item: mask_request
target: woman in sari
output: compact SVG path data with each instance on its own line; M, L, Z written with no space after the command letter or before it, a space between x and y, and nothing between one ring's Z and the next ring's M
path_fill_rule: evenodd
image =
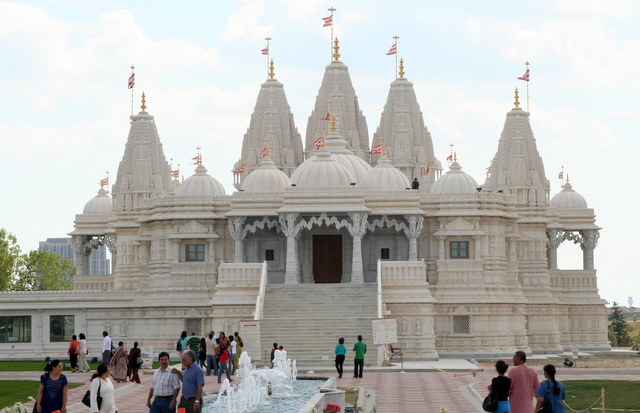
M124 344L121 340L118 344L118 347L109 364L109 370L112 376L116 382L123 382L126 380L127 372L127 353L124 348Z

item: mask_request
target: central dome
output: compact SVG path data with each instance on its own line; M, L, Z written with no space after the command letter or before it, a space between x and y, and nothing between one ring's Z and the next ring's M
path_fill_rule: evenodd
M292 184L288 176L283 172L275 167L275 162L268 156L261 159L259 168L258 168L248 175L242 186L242 190L246 192L264 192L283 191Z
M299 187L330 187L349 186L356 181L348 170L341 164L337 160L333 155L323 148L315 156L308 159L299 166L293 173L291 177L291 183Z
M221 197L226 195L224 188L219 181L207 174L207 169L200 163L195 170L195 174L185 180L179 189L177 195L180 196L204 196Z
M450 169L447 173L437 180L431 189L430 193L464 193L475 192L478 186L478 185L474 178L462 171L461 167L456 160L451 164Z

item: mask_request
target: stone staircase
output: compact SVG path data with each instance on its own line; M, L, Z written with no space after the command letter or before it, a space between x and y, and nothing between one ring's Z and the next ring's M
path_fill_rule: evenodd
M261 329L261 344L263 348L271 348L274 341L283 346L288 357L297 361L297 366L333 366L334 349L339 337L344 337L347 350L346 361L353 359L353 346L357 340L357 336L361 334L368 347L367 355L369 359L376 356L372 340L372 319L377 318L377 284L276 284L267 286ZM329 360L322 360L322 354L329 355Z

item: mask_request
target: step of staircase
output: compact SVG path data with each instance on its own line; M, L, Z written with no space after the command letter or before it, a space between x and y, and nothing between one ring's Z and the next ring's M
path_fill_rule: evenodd
M363 341L372 347L372 319L377 318L377 284L284 284L268 285L265 296L263 316L261 323L261 341L263 348L271 347L274 342L284 346L289 358L296 360L299 367L325 365L333 365L334 349L339 337L344 337L347 350L347 360L353 357L352 349L359 335L363 335ZM328 359L322 359L322 355L328 355Z

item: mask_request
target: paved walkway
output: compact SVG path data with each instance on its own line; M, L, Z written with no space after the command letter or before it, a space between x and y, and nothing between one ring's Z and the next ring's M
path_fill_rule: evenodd
M483 412L480 407L481 400L486 394L486 387L495 375L492 368L477 372L475 376L469 373L461 373L471 363L461 360L447 360L438 362L426 363L417 362L405 363L405 373L400 373L399 366L384 368L365 366L363 379L351 378L350 371L352 365L346 364L344 377L338 380L338 387L363 387L375 394L376 412L381 413L439 413L441 408L445 407L448 413L466 413ZM152 371L141 374L142 384L115 383L119 413L147 413L146 403ZM640 380L640 369L559 369L557 378L561 380L599 379L604 380ZM91 373L75 373L65 372L69 382L88 384L69 391L69 412L86 412L90 410L80 402L87 389ZM40 372L0 372L0 380L39 380ZM206 376L205 392L217 392L219 385L214 376ZM331 371L321 372L324 368L320 367L312 373L299 373L300 376L326 376L337 377L336 373ZM447 371L429 370L427 365ZM542 380L541 367L535 367L539 373ZM31 411L33 402L26 404ZM446 367L459 371L452 373Z

